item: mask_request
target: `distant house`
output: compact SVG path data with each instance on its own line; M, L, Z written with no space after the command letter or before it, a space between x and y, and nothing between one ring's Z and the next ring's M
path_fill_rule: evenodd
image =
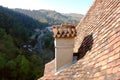
M33 30L36 32L40 32L40 30L41 29L37 28Z
M52 32L52 26L48 26L50 27L46 27L45 30L51 32Z

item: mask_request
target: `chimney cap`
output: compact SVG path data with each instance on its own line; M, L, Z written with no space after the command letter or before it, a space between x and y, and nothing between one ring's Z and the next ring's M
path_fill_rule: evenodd
M76 30L74 25L70 24L62 24L60 25L53 25L52 28L54 35L55 38L69 38L77 36L76 35Z

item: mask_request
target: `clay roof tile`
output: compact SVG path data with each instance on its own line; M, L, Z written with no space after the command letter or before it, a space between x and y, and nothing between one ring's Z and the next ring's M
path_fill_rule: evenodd
M62 24L60 25L53 25L53 29L54 37L57 38L64 38L75 37L76 35L76 30L74 25L68 24Z

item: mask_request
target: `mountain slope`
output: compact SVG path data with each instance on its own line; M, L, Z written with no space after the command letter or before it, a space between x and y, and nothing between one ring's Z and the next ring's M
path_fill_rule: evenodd
M31 17L41 22L48 23L51 25L56 24L68 23L73 24L77 24L79 22L83 15L79 14L65 14L59 13L55 11L49 10L32 10L18 9L17 8L12 10L22 13Z
M49 25L45 23L42 23L26 15L22 14L18 12L16 12L10 9L0 6L0 28L4 28L7 32L8 33L12 34L14 36L24 38L22 37L26 38L29 37L36 27L37 28L41 29L47 26Z
M71 17L71 19L79 21L83 16L82 14L71 13L67 14L62 14L69 17Z
M10 9L3 7L0 6L0 80L35 80L43 75L44 67L43 59L40 55L36 53L32 54L23 50L21 46L19 45L26 42L27 43L29 38L31 34L35 28L39 28L41 29L46 26L44 23L41 23L36 20L33 19L23 14L13 11Z

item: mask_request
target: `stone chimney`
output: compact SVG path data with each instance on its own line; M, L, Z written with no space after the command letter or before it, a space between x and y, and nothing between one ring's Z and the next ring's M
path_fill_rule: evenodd
M75 26L73 25L67 24L64 24L60 25L54 25L53 27L53 31L55 40L54 45L55 43L55 72L57 73L61 71L72 64L73 62L73 54L74 40L75 35L76 37L76 33Z

